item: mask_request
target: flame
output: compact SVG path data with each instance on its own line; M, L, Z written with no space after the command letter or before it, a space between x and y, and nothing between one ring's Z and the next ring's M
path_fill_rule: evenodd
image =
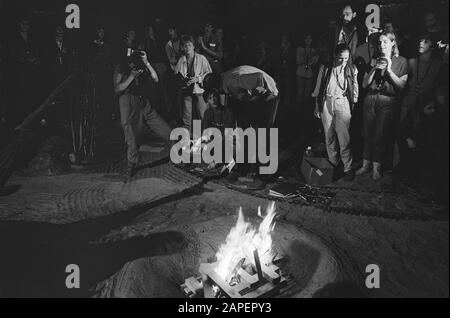
M239 210L239 215L236 225L230 231L224 244L219 249L216 255L217 259L217 265L215 269L216 273L228 283L235 276L237 271L242 263L243 259L248 260L253 264L253 252L257 250L261 263L268 264L272 261L273 257L271 232L274 230L275 224L274 219L276 215L275 210L275 203L273 202L266 208L266 214L259 226L258 230L250 223L244 220L244 216L241 207ZM261 209L259 206L258 211L258 216L262 217Z

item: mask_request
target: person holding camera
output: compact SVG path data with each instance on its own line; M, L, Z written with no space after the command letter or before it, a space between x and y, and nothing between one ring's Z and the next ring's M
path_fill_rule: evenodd
M358 100L359 89L357 79L357 70L355 66L350 63L350 48L343 44L338 44L335 49L335 57L333 63L328 66L322 66L319 71L316 88L313 94L316 99L316 104L314 113L316 117L321 119L324 128L327 151L329 160L334 166L338 166L339 162L338 154L344 166L344 181L350 181L354 179L354 172L352 169L352 154L350 148L350 126L353 106Z
M385 31L380 34L377 58L372 59L370 72L366 73L363 82L363 87L369 89L363 103L363 129L364 135L363 166L355 173L359 176L370 171L373 164L373 179L378 181L382 176L382 164L385 163L388 146L394 142L394 133L393 128L395 107L398 105L401 92L405 87L408 79L408 61L403 57L398 55L398 51L395 34L389 31Z
M204 89L203 88L203 80L206 75L212 72L210 65L206 57L195 52L195 43L192 36L182 36L182 46L184 54L179 60L175 69L175 74L177 74L181 83L181 89L183 100L183 113L182 118L183 126L190 131L192 124L192 117L193 105L194 103L201 120L207 108L206 102L203 98Z
M114 92L119 95L119 102L121 121L127 146L127 158L128 164L127 171L130 177L136 172L138 161L139 138L143 130L145 124L158 136L165 141L169 141L171 129L157 113L150 103L146 93L151 80L158 82L157 74L148 61L145 51L134 51L129 48L127 56L122 62L115 67L113 78L114 82Z

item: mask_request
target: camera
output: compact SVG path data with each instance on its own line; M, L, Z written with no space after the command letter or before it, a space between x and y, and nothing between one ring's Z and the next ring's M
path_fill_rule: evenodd
M135 50L131 48L128 48L127 51L127 57L139 57L139 58L143 56L145 53L145 51L139 50Z
M142 57L145 53L145 51L137 50L131 49L133 48L128 48L127 51L127 58L129 63L133 63L135 65L134 68L140 70L145 70L145 66L142 60Z
M377 59L377 63L385 67L387 67L388 63L388 61L385 57L381 57Z
M180 74L179 75L179 82L180 80L182 90L191 90L193 85L188 85L188 82L193 78L186 76L188 77L185 77Z
M374 80L379 90L380 89L384 86L384 85L386 81L386 78L381 69L377 69L374 76ZM386 68L388 64L388 60L384 57L379 57L376 61L376 62L385 68Z

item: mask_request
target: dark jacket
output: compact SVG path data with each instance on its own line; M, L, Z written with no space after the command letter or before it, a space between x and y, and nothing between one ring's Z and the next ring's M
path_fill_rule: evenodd
M355 77L356 67L351 64L347 64L344 70L346 82L347 89L345 94L349 102L351 111L353 111L353 107L355 102L354 97L358 90L357 85L359 84L355 81ZM319 92L317 99L319 107L319 111L322 112L326 97L325 93L330 81L330 79L332 72L333 66L329 65L324 67L323 76L321 80Z
M341 25L336 28L334 36L334 47L331 48L334 52L334 48L338 43L339 37L341 30L342 27L344 31L344 38L345 44L349 47L351 54L352 61L355 57L356 53L356 49L358 45L358 41L357 28L352 24L348 26L343 26Z

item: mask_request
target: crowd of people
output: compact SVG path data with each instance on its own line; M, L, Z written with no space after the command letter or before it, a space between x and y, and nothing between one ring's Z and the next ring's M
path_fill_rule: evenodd
M422 32L413 35L409 30L400 30L394 21L385 22L380 29L369 29L355 23L356 11L351 5L344 5L338 14L339 18L328 20L328 31L319 36L306 30L298 44L287 34L282 34L277 46L270 46L263 37L253 50L245 33L233 43L226 42L226 29L207 22L198 34L186 35L174 25L164 28L160 19L156 19L140 33L133 28L126 31L120 44L115 46L108 42L105 28L98 28L95 39L89 43L87 68L93 76L103 120L108 120L117 109L112 92L118 97L121 123L128 148L129 173L133 173L138 163L137 153L141 128L145 124L159 137L168 141L171 128L181 125L190 131L193 119L203 120L203 128L248 127L274 127L280 114L320 119L329 161L344 172L343 179L350 182L357 175L371 173L374 180L379 180L385 171L393 169L413 183L419 179L422 172L431 170L436 191L448 189L448 23L441 21L435 12L424 13ZM38 100L76 67L81 62L75 57L75 50L66 39L64 28L58 26L51 44L42 51L30 35L30 20L24 19L20 22L17 37L8 47L9 53L1 45L3 62L10 60L12 89L7 92L14 97L14 105L8 105L2 111L2 119L17 124L37 104L30 102ZM362 166L356 169L353 157L362 158ZM360 154L356 148L359 143L361 147Z

